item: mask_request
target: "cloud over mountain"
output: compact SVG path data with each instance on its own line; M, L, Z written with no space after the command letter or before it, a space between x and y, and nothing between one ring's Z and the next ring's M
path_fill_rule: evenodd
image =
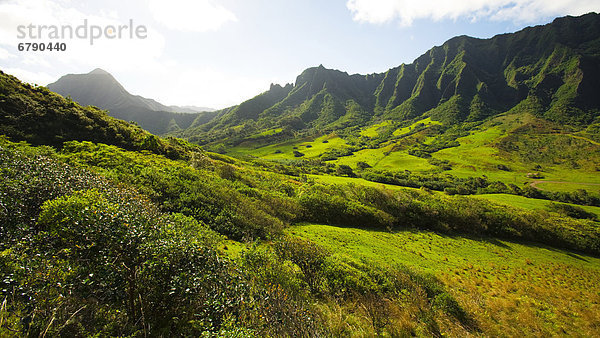
M485 18L501 21L532 22L541 18L562 15L580 15L590 12L600 10L600 4L594 0L556 0L551 2L544 0L496 0L484 1L460 0L456 1L436 0L423 0L419 1L401 0L349 0L346 5L351 12L355 21L380 24L397 20L401 25L408 26L412 25L413 21L421 19L430 19L434 20L468 18L475 21Z

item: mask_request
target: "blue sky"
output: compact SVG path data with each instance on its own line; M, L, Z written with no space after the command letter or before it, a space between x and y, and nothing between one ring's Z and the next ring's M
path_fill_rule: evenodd
M557 16L578 15L592 11L600 11L599 0L424 0L418 1L396 0L283 0L279 1L255 0L134 0L130 1L18 0L0 0L0 69L26 81L45 85L68 73L86 73L97 67L110 71L131 93L156 99L166 104L195 105L221 108L239 103L267 89L270 83L293 83L296 76L305 68L322 64L326 67L361 74L381 72L404 63L409 63L432 47L458 34L486 38L497 34L516 31L528 26L547 23ZM147 39L98 39L92 46L86 39L17 39L17 25L81 25L85 18L89 23L103 27L128 23L130 19L148 29ZM18 52L17 45L21 42L51 42L61 41L67 44L66 52Z

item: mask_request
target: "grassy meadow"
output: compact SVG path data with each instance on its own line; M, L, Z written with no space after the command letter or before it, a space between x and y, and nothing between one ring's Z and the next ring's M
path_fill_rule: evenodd
M579 189L584 189L594 193L600 192L600 165L594 156L588 156L589 152L599 152L600 144L576 131L562 130L558 126L543 122L529 114L509 112L472 127L455 138L456 144L430 153L430 158L411 153L411 145L418 144L430 146L443 139L444 135L434 130L444 125L430 118L417 120L407 125L400 126L388 120L363 127L349 134L332 133L314 136L305 136L267 145L254 141L257 137L278 134L281 129L270 129L257 134L236 146L227 149L227 155L241 158L256 157L271 161L318 160L335 150L352 149L348 156L339 155L323 161L331 165L347 165L355 170L359 169L359 163L365 163L374 169L395 172L409 171L424 174L441 171L432 161L445 162L448 166L443 172L459 178L484 177L491 181L498 181L524 188L532 184L537 189L556 192L573 192ZM544 156L548 142L557 142L559 150ZM522 130L537 131L520 137ZM528 173L539 173L539 178L527 177ZM371 141L371 146L363 146ZM357 148L355 144L364 144Z
M593 336L597 334L600 323L600 292L596 289L600 279L600 258L559 250L544 246L485 238L454 237L426 231L407 231L389 232L311 224L291 227L288 231L291 235L312 241L328 250L334 255L347 259L379 266L405 265L423 272L433 274L447 286L466 311L473 314L480 330L491 336Z

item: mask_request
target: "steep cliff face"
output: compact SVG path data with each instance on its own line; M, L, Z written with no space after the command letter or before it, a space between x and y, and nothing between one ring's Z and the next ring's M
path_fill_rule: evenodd
M334 129L367 123L375 119L405 120L424 115L449 124L483 120L487 117L514 109L527 111L552 121L569 124L586 124L599 117L600 97L597 93L600 86L600 15L592 13L583 16L558 18L548 25L531 27L515 33L499 35L489 39L479 39L463 36L452 38L442 45L433 48L409 64L403 64L384 73L365 75L352 75L320 66L307 69L298 76L294 85L272 86L270 90L237 106L221 112L219 117L200 128L186 131L187 136L218 132L226 128L251 122L260 128L287 127L297 130L314 129Z

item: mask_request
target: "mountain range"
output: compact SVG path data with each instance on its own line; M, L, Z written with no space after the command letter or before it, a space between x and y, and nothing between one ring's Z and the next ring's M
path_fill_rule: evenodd
M463 36L452 38L440 46L434 47L409 64L403 64L385 72L366 75L352 75L320 66L307 69L298 76L294 84L274 85L267 91L239 105L219 111L218 116L208 123L195 122L187 129L177 134L200 143L218 142L234 134L239 135L240 128L235 126L250 125L248 135L258 130L280 127L287 130L325 132L384 120L403 121L430 116L432 119L452 124L477 121L514 109L527 110L542 118L560 123L578 125L589 124L600 115L600 96L596 95L600 84L600 15L592 13L583 16L557 18L550 24L527 28L515 33L498 35L486 40Z
M596 94L600 83L600 15L591 13L583 16L557 18L550 24L527 28L515 33L497 35L489 39L479 39L466 36L459 36L429 50L411 63L392 68L385 72L366 75L348 73L319 66L307 69L298 76L294 84L281 85L272 84L269 90L236 106L216 111L205 108L166 106L153 100L130 94L114 77L105 71L97 69L87 74L70 74L49 85L49 89L85 105L93 105L109 111L112 116L137 123L144 129L157 134L171 133L201 144L220 142L235 135L238 140L262 130L282 128L290 135L290 131L299 132L318 133L371 124L384 120L403 121L427 117L450 124L479 121L513 109L529 111L545 119L559 123L576 125L589 124L600 115L600 97Z
M599 28L598 14L556 19L553 23L487 39L456 37L413 61L379 74L353 75L321 66L307 69L291 85L272 85L266 92L236 106L210 113L177 113L155 101L131 95L109 74L101 70L62 78L66 98L44 87L22 82L0 70L0 297L0 336L142 336L344 337L407 336L423 337L510 336L597 336L600 320L600 203ZM154 135L146 130L166 132L168 137Z
M131 94L109 73L104 70L98 68L86 74L69 74L46 86L51 90L65 97L69 97L83 105L92 105L109 111L111 116L128 121L134 121L143 128L155 134L162 134L180 129L189 127L194 120L204 118L208 120L213 116L214 109L204 107L186 106L182 107L176 106L166 106L154 100Z

